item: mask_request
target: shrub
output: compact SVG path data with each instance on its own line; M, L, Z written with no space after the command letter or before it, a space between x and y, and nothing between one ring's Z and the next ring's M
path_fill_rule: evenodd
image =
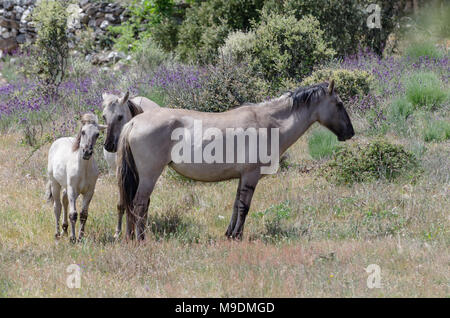
M67 66L67 61L69 54L69 50L67 32L67 4L61 1L41 0L33 12L33 21L36 25L37 29L37 38L34 45L32 46L31 53L34 58L30 71L36 75L48 86L58 86L64 78Z
M292 213L292 209L289 201L285 201L278 204L273 205L264 211L252 214L253 217L258 218L262 218L264 225L264 231L258 235L264 241L273 243L280 240L286 240L296 238L301 234L300 229L294 226L290 225L288 221L290 218Z
M276 84L276 86L280 84L281 79L291 78L296 79L301 78L309 74L312 70L313 66L324 60L331 58L335 54L334 50L328 48L326 43L323 39L323 31L320 29L318 21L312 16L307 16L299 20L292 16L288 16L273 14L268 15L263 15L261 22L254 31L257 41L255 41L252 50L251 64L255 71L260 72L265 76L266 80Z
M428 57L436 59L441 59L443 56L443 52L438 49L433 42L425 41L421 41L423 42L418 42L410 44L407 48L405 54L408 57L413 61L418 61L420 57Z
M407 118L413 114L414 108L411 102L404 98L397 98L392 101L389 106L388 113L388 120L392 123L398 122L402 122L406 121Z
M302 81L302 86L308 86L333 79L335 80L335 85L337 92L344 103L350 101L354 96L362 97L368 95L370 91L370 87L373 77L368 72L361 70L334 69L324 68L316 71Z
M236 63L228 59L224 59L215 66L210 65L203 68L202 71L193 76L198 77L197 82L188 79L186 85L181 82L176 82L166 88L167 98L167 104L172 107L190 109L208 112L222 112L241 105L247 102L258 102L262 101L268 97L270 93L267 83L259 76L254 74L247 65ZM177 75L175 76L186 77L185 75Z
M333 133L328 130L323 128L315 129L309 136L308 141L308 147L310 155L314 159L321 159L326 158L331 156L338 146L338 142L337 138Z
M339 184L350 184L354 182L364 182L382 179L392 180L405 173L418 167L418 162L414 155L406 150L401 146L391 144L383 140L376 140L368 144L362 146L355 144L351 146L348 145L341 147L334 153L332 158L324 169L323 172L328 181Z
M246 33L241 31L237 31L230 33L225 41L225 43L219 50L219 56L231 56L235 61L240 62L247 61L250 55L256 39L254 32L250 31Z
M447 121L443 120L439 120L437 121L429 122L424 129L423 134L424 141L429 142L435 141L438 142L446 141L446 140L450 139L450 123Z
M210 0L196 3L186 11L186 18L181 25L178 36L179 36L177 51L183 61L191 61L200 62L205 64L214 61L217 56L218 48L223 45L228 34L232 31L240 30L245 31L250 29L252 20L259 21L259 11L263 6L265 0Z
M406 95L409 101L413 104L416 109L421 108L428 110L433 110L439 107L441 103L445 101L447 97L447 93L442 87L442 83L436 74L432 72L419 72L413 74L406 79Z
M359 47L368 47L379 55L381 55L385 47L389 35L393 32L396 27L398 22L404 11L405 0L396 1L386 0L347 0L343 1L327 0L286 0L282 1L274 0L268 0L263 11L270 12L275 12L289 14L293 13L297 19L310 15L314 16L320 23L320 27L324 32L324 39L332 43L332 46L339 56L343 56L356 53ZM365 12L365 8L370 4L378 4L381 9L380 15L381 21L381 29L368 29L366 22L369 14Z
M177 30L178 24L173 16L179 14L179 9L175 4L174 0L132 0L128 8L130 17L127 21L119 25L109 27L110 34L114 37L114 46L116 50L127 52L131 49L133 51L138 48L141 42L145 42L151 37L162 47L168 50L173 49L177 40Z
M133 60L137 67L141 70L147 73L153 70L165 62L169 60L170 55L164 51L161 47L150 38L149 39L139 42L133 55Z

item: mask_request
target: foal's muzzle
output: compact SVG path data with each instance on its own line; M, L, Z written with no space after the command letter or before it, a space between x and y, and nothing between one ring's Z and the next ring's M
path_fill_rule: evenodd
M94 150L91 149L83 151L83 156L81 157L85 160L89 160L91 157L93 153L93 151Z

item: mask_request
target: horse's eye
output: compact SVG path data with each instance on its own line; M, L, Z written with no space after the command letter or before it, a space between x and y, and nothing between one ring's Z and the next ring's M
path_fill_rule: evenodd
M120 122L123 118L123 116L121 115L120 116L119 114L118 119Z
M85 131L80 132L83 134L81 135L85 135Z
M96 133L95 136L97 139L99 137L99 133Z

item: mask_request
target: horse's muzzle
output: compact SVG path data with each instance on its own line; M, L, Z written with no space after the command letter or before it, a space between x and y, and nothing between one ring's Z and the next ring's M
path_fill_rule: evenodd
M83 154L82 158L85 160L89 160L91 157L93 153L93 150L86 150L88 151L84 151Z

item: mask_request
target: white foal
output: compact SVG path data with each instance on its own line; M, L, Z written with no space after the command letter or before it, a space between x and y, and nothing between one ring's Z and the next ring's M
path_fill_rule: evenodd
M83 201L80 216L81 226L79 232L79 240L81 240L84 234L85 225L88 215L88 208L94 192L99 171L93 155L94 146L101 130L107 127L98 124L98 118L93 114L89 113L83 115L81 120L82 126L76 138L70 137L65 137L57 139L50 147L48 158L48 170L47 199L53 202L56 221L56 230L55 237L59 238L60 234L59 227L61 208L60 193L63 188L62 202L64 209L63 226L63 234L67 234L68 222L68 216L67 211L69 207L69 216L71 223L71 241L76 242L75 227L77 218L76 201L77 197L82 193Z

